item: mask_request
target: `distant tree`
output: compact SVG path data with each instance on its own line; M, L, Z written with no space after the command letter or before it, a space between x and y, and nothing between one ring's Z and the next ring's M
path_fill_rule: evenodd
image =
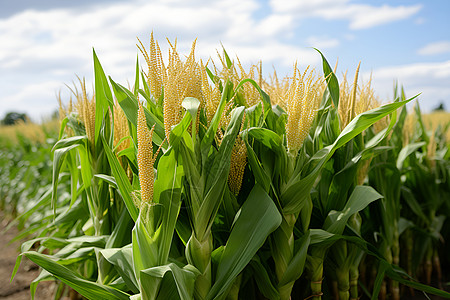
M12 112L8 112L10 113L7 113L2 121L2 124L5 125L13 125L20 120L22 120L25 122L27 122L28 117L27 116L25 113Z
M432 110L434 111L445 111L445 106L443 102L441 102L437 107Z

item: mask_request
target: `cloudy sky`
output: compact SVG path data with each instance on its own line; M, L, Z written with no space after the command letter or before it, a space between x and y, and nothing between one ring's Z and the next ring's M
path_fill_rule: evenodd
M405 88L408 97L421 92L420 103L423 110L430 111L441 102L450 110L450 17L450 0L409 1L388 0L317 0L313 1L293 0L133 0L129 1L51 0L0 0L0 119L9 111L25 112L36 120L57 108L56 95L59 91L65 100L69 97L68 87L78 76L84 77L91 88L93 75L92 52L94 48L107 74L120 83L133 82L135 63L138 52L136 45L138 36L147 46L152 30L166 54L166 37L172 41L177 37L180 53L187 53L193 40L198 38L196 55L200 58L216 57L216 50L223 44L231 56L237 55L245 66L262 60L264 73L268 75L276 68L278 74L289 75L296 60L302 68L310 64L321 70L320 57L311 47L320 48L332 66L339 58L338 76L348 70L351 77L360 60L362 80L368 81L372 73L374 89L381 100L391 100L394 80L398 80Z

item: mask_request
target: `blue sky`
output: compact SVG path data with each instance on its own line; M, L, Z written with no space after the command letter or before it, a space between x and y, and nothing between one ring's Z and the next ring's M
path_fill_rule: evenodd
M303 69L309 64L321 71L320 56L311 47L320 48L332 66L339 59L337 75L342 75L347 69L352 78L357 65L361 60L361 80L366 83L372 75L372 85L381 101L392 101L394 80L405 86L407 97L420 93L419 102L424 111L430 111L441 102L450 110L450 14L450 0L411 1L380 1L320 0L310 1L288 0L229 0L225 1L203 0L106 1L32 0L0 0L0 119L9 111L25 112L37 121L43 115L48 115L57 108L56 94L60 91L64 101L68 99L70 94L66 84L70 86L77 76L85 77L89 87L92 86L92 47L96 51L107 74L124 85L133 81L135 61L138 51L136 47L137 36L147 45L152 30L166 54L166 37L173 41L177 37L180 53L187 53L193 40L198 37L196 56L203 59L218 57L216 51L223 44L231 56L237 55L245 66L262 60L264 74L268 76L275 68L279 75L289 75L296 60Z

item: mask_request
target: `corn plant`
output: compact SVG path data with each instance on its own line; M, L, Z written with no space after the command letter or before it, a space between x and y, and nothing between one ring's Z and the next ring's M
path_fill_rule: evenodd
M385 224L375 223L366 207L390 203L388 197L398 199L398 186L393 197L380 180L373 179L378 169L373 167L370 181L364 179L370 159L382 159L389 149L383 142L400 140L396 111L412 99L403 98L378 107L357 111L357 78L350 93L344 85L340 88L337 78L322 54L324 76L320 77L308 69L302 72L295 65L293 76L280 82L274 73L271 85L262 78L261 64L246 71L239 61L233 62L225 51L220 58L222 70L211 61L205 64L195 58L195 42L184 60L178 53L176 43L169 43L168 60L164 60L159 46L152 33L148 50L139 40L138 47L146 63L145 72L136 61L134 87L127 88L106 76L94 51L95 97L88 97L84 82L80 79L81 91L74 90L78 105L69 104L62 122L59 139L53 148L53 183L47 190L44 203L51 203L54 221L47 225L37 238L24 243L14 273L22 256L28 257L44 269L35 282L56 278L88 299L286 299L304 297L319 299L331 290L326 286L333 280L337 282L337 296L341 299L358 298L358 268L363 254L373 257L379 272L372 289L372 299L378 296L385 275L398 282L439 295L448 296L445 292L405 279L405 274L365 233L371 223L390 241L397 241L399 234L390 235ZM404 166L413 164L409 157L418 147L403 155L401 148L395 148ZM374 124L389 115L391 121L378 131ZM403 186L412 188L416 179L407 175ZM36 242L42 243L38 251L29 251ZM446 168L444 155L441 169ZM389 212L398 216L398 210Z
M441 269L437 249L443 239L440 233L448 214L446 201L448 194L448 165L444 157L448 154L448 149L442 141L446 139L438 127L435 131L427 132L422 120L418 103L415 108L416 127L411 142L403 147L398 157L397 166L404 175L402 179L402 195L406 204L408 220L412 220L414 236L413 241L415 246L412 254L415 258L412 264L412 270L414 275L420 263L423 267L424 279L427 284L431 284L431 275L433 267L437 273L438 283L442 280Z

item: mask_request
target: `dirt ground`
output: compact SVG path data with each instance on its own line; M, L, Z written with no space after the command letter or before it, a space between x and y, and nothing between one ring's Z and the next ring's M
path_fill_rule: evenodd
M21 243L19 242L8 244L17 234L18 232L16 228L12 228L6 232L3 232L5 228L10 220L4 217L4 213L0 211L0 299L21 300L26 300L31 299L29 285L39 274L38 266L24 257L18 272L12 282L10 284L10 279L20 248ZM52 282L43 282L38 285L35 297L36 300L40 300L53 299L55 284Z

